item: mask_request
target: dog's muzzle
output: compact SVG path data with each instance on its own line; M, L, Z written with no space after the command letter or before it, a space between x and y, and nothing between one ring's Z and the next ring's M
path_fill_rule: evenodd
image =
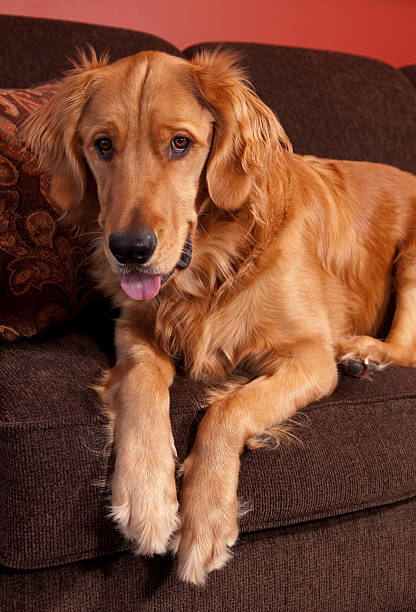
M192 240L189 233L186 239L180 259L173 270L169 273L162 276L157 274L151 274L143 272L139 270L134 271L121 275L120 282L121 289L133 300L145 300L154 298L159 292L161 285L167 281L173 273L175 269L184 270L189 266L192 256Z

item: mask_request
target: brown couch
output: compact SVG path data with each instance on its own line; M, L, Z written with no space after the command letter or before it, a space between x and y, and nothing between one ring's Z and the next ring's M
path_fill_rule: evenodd
M186 610L204 611L279 610L283 611L416 611L416 369L391 367L367 381L341 376L334 396L311 405L295 417L292 431L297 439L286 441L277 449L246 451L242 457L239 496L250 508L240 521L241 535L228 566L211 574L204 589L178 582L170 556L147 558L134 556L106 516L108 492L103 484L110 468L105 446L105 422L91 386L102 368L112 362L112 313L105 301L94 302L69 324L54 326L46 333L0 345L0 609L43 612ZM374 60L344 54L260 44L232 44L243 53L243 62L258 93L277 113L297 153L389 163L416 173L416 65L398 70ZM57 78L68 65L67 58L89 42L100 52L108 49L112 60L149 48L180 54L179 50L161 39L138 32L63 22L0 16L0 88L20 88ZM204 390L179 372L172 389L172 424L180 459L189 451L201 412L199 402ZM190 58L199 45L182 52Z

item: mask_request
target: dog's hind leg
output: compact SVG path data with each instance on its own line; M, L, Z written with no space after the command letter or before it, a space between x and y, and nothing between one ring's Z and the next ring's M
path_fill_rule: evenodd
M355 336L345 339L336 346L337 361L352 375L362 377L388 364L393 364L416 367L416 231L403 247L398 257L397 270L396 308L390 332L384 342L368 336Z

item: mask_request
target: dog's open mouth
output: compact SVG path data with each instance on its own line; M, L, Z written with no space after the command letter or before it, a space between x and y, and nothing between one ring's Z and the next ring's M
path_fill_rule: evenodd
M121 287L126 294L133 300L145 300L154 298L158 293L161 287L172 275L175 269L184 270L189 266L192 256L192 242L191 235L188 233L181 256L175 268L167 274L163 275L153 274L147 274L143 272L137 271L122 275L120 281Z

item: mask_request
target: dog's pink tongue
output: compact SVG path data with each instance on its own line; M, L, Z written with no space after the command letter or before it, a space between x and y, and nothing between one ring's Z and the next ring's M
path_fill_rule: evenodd
M161 277L160 275L154 275L138 273L132 273L121 276L121 286L124 292L133 300L143 300L150 299L156 296L160 289Z

